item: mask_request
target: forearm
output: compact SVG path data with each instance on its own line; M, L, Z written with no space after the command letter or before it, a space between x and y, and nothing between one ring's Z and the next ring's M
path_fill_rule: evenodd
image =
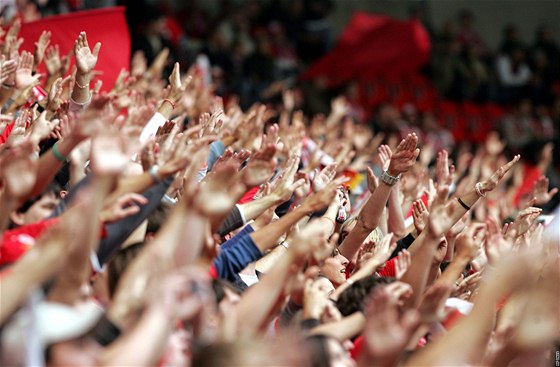
M258 199L242 204L238 205L239 209L243 216L246 222L256 218L265 212L266 210L275 205L279 205L278 200L271 195L267 195Z
M415 247L418 249L413 253L411 265L401 279L401 281L409 284L413 290L413 295L406 301L407 306L415 308L419 306L422 297L426 286L436 248L437 247L438 239L432 238L426 235L426 231L423 231L415 241L411 247Z
M363 242L367 237L378 225L391 190L391 187L382 182L372 195L359 214L356 225L340 246L340 253L350 260L354 258Z
M459 256L452 261L442 274L440 278L438 279L438 283L442 283L449 286L453 286L460 276L462 272L471 259Z
M269 273L264 276L257 284L249 288L243 295L240 301L236 306L238 325L238 331L244 335L251 335L256 333L263 325L282 292L291 275L295 275L298 270L294 270L292 265L297 261L292 251L288 251L280 260Z
M289 230L292 225L293 225L309 213L300 207L288 213L278 220L250 234L253 241L260 250L262 252L264 252L274 245L280 236Z
M56 174L62 167L65 162L61 161L54 154L52 147L50 150L46 152L39 158L36 183L33 189L29 195L21 200L24 201L41 193L52 181ZM81 142L73 139L62 139L56 143L56 149L61 156L68 157L72 150Z
M356 312L338 321L326 324L323 324L312 329L309 335L326 335L339 340L341 343L354 337L360 334L365 324L365 318L362 312Z
M393 187L389 196L388 205L388 227L387 232L394 234L395 238L401 238L405 236L406 232L406 227L405 227L403 211L401 207L401 195L399 187Z
M284 256L287 251L286 247L282 246L283 245L279 245L270 252L265 256L258 260L255 265L256 270L263 274L267 274L275 265L279 261L282 256Z
M102 366L122 366L126 365L149 366L155 366L163 354L174 324L172 319L167 316L163 310L148 308L134 328L128 333L124 335L108 346L104 351L102 357Z
M92 77L90 73L83 73L78 71L76 75L75 85L73 87L71 98L75 103L81 105L85 104L89 102L91 97L90 94L89 85Z

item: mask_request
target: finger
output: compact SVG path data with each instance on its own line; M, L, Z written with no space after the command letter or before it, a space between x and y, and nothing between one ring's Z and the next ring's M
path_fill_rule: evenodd
M93 48L93 57L94 55L97 59L98 54L99 56L99 51L101 48L101 42L97 42Z

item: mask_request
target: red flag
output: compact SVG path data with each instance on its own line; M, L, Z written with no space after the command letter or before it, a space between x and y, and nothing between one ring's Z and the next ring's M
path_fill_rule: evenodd
M100 50L98 61L95 69L104 73L97 77L103 81L103 90L108 90L113 87L121 68L129 69L130 61L130 38L124 13L125 7L115 7L87 11L70 13L41 19L37 21L23 24L19 35L25 39L21 49L34 52L34 44L44 30L52 31L51 45L59 44L61 57L73 50L74 43L81 31L86 31L89 45L92 50L96 42L101 42L102 46ZM44 64L39 71L44 73Z
M431 46L428 33L417 20L401 21L389 17L357 12L353 16L334 49L320 59L305 72L302 78L306 79L318 77L326 77L331 85L336 85L355 78L369 78L379 75L393 75L416 71L428 61Z

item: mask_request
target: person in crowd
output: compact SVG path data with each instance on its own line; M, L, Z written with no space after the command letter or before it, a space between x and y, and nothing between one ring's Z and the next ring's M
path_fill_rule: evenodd
M57 62L47 31L35 42L35 54L20 50L19 23L15 21L0 35L0 97L2 129L0 139L0 355L1 365L64 366L261 366L294 366L551 365L560 336L558 306L560 209L554 208L559 190L552 185L554 144L547 141L533 158L528 151L507 144L493 131L478 148L469 150L445 134L436 135L433 120L411 126L390 103L379 109L375 134L352 118L352 107L344 97L333 98L328 115L305 116L295 90L281 88L278 100L241 106L238 97L221 98L196 68L174 62L167 78L164 71L170 54L163 48L149 63L145 57L134 57L133 69L146 71L122 78L105 92L99 90L93 73L103 46L83 31L77 35L71 58L76 67L73 73ZM275 83L264 74L272 70L270 38L261 38L252 62L267 58L266 66L247 71L266 89ZM331 7L314 0L311 24L323 22ZM40 102L32 89L42 83L49 94ZM41 79L34 70L44 61L48 75ZM261 6L254 3L254 20Z

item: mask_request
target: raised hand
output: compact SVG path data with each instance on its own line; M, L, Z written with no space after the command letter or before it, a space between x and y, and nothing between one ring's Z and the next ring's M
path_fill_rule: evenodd
M366 168L367 172L367 183L368 191L371 193L373 193L377 188L379 184L377 178L370 167L368 167Z
M430 235L434 238L439 238L447 232L453 226L453 219L450 214L450 209L445 206L449 191L449 186L443 185L437 188L437 195L433 202L429 218L428 228Z
M100 214L100 219L104 224L113 223L140 212L140 205L144 205L148 203L148 200L142 195L134 193L126 193L115 200L110 202L108 206L103 209Z
M486 180L482 181L480 184L481 193L485 195L486 193L491 191L495 189L504 176L509 172L516 162L520 160L520 155L516 155L512 160L503 166L502 166L495 171L491 177Z
M452 179L453 174L455 169L453 165L449 168L448 157L448 152L445 150L441 150L443 151L438 152L437 159L437 164L436 168L437 174L437 186L444 185L451 185Z
M33 67L34 59L32 54L28 52L24 51L21 55L19 60L19 64L15 74L15 85L18 90L23 90L29 87L37 84L41 74L32 75L32 71Z
M429 214L430 214L424 203L421 199L419 199L413 202L413 213L412 211L413 216L414 226L419 235L423 231L425 227L428 222Z
M302 208L309 213L311 213L323 209L330 204L337 194L337 187L347 181L347 178L341 177L336 179L330 183L323 189L317 192L310 194L304 201L301 205Z
M8 148L9 150L1 160L0 179L6 192L10 197L15 199L26 196L33 188L36 182L37 170L37 161L33 155L35 145L29 139L21 142L16 146Z
M400 142L391 158L389 165L388 172L391 176L397 176L408 171L415 163L420 151L417 147L418 141L418 137L414 134L408 134L407 137Z
M53 76L60 75L62 66L59 51L59 46L57 45L47 47L44 59L46 68L49 76Z
M301 179L294 182L295 174L297 170L299 163L299 156L294 155L289 158L285 167L283 171L277 178L273 184L272 195L276 198L276 202L279 204L284 202L290 199L293 193L297 188L305 183L305 180Z
M404 250L400 251L398 256L395 261L395 279L400 280L404 274L405 274L409 267L411 263L412 257L410 253L407 249L402 249Z
M52 85L48 95L48 99L46 108L49 112L54 113L60 108L63 102L62 98L63 90L63 83L68 80L66 78L63 82L63 78L58 78Z
M31 127L31 131L30 138L33 142L37 144L48 137L59 124L60 120L56 119L51 121L47 120L46 115L46 111L43 111L35 121Z
M389 167L390 162L392 155L392 151L388 145L380 145L378 149L378 154L382 168L385 172Z
M328 234L325 226L321 224L319 220L312 220L302 229L294 235L293 244L290 248L298 257L303 258L311 255L317 262L321 262L327 258L332 254L334 244L328 241Z
M194 199L195 205L201 213L209 217L217 217L228 213L235 204L238 196L245 191L245 185L241 182L237 180L232 180L237 171L237 164L231 160L215 168L211 173L207 175L201 183L198 193Z
M97 62L98 58L99 51L101 46L100 42L96 43L92 51L90 49L88 44L86 32L81 32L75 42L74 49L74 54L78 71L83 74L88 74L92 72Z
M365 311L367 319L365 328L363 333L366 343L367 351L364 357L365 361L364 365L370 365L391 366L396 365L410 339L420 324L420 318L417 310L408 310L401 316L397 305L393 300L386 287L375 287L372 295L369 298Z
M477 256L480 246L476 238L478 233L483 229L485 225L481 223L470 225L463 233L462 233L457 236L455 243L456 256L468 259L469 262Z
M246 167L241 171L243 176L243 181L247 186L252 187L260 185L268 181L274 172L275 167L274 156L276 152L276 148L274 144L268 144L255 153L250 159Z
M513 245L509 240L505 238L501 232L498 227L498 223L492 218L488 218L486 221L486 225L487 233L486 240L484 246L485 253L487 258L490 265L495 266L499 261L499 259L511 251L513 247Z
M11 59L7 60L6 59L4 55L0 56L0 83L5 83L12 75L17 69L17 63L16 61Z
M428 324L434 322L442 321L449 314L445 310L445 303L452 291L452 287L441 282L437 282L427 290L421 303L418 309L422 322Z
M173 70L169 78L169 86L170 86L168 98L172 100L173 102L177 103L181 98L184 92L186 87L186 83L183 84L181 80L180 69L178 61L174 66Z
M312 182L312 187L315 192L320 190L327 186L334 178L336 175L336 171L337 163L331 163L323 168L320 172L316 169Z
M549 180L547 177L543 175L537 181L533 190L532 195L535 199L535 204L540 206L545 205L554 197L558 191L558 188L553 188L548 192Z
M37 42L35 42L34 62L35 62L34 66L37 67L42 61L46 50L50 42L51 36L51 32L49 31L43 31L40 36Z
M531 227L538 217L542 211L542 209L534 207L529 207L519 212L513 224L510 225L508 231L515 230L517 236L521 236L527 232Z
M100 175L120 175L125 169L131 157L127 153L125 140L117 131L101 133L93 138L91 149L91 168L94 173Z

